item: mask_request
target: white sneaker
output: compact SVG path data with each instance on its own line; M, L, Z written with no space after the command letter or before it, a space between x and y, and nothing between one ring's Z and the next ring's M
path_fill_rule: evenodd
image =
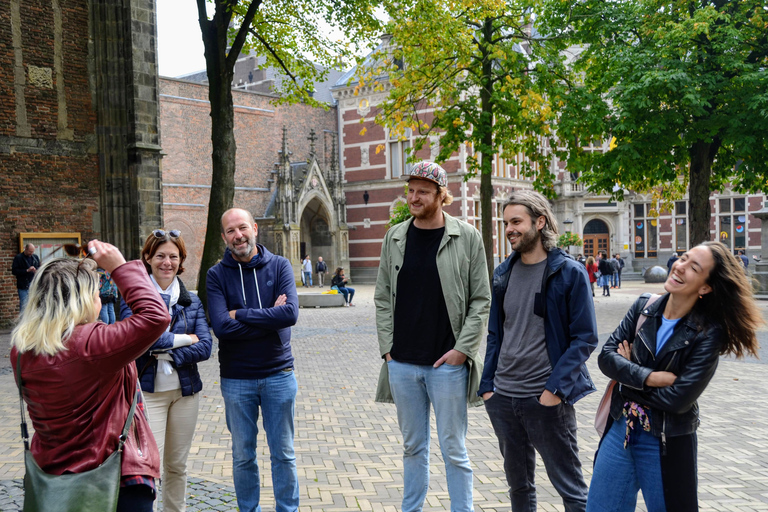
M345 303L344 305L345 307L349 307L351 305L349 303Z

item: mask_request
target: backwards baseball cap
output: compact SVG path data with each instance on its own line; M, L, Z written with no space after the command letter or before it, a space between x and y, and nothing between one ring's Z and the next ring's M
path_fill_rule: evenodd
M447 187L447 175L445 170L439 165L433 162L423 161L414 166L408 173L400 176L401 179L408 180L412 178L417 178L432 181L442 187Z

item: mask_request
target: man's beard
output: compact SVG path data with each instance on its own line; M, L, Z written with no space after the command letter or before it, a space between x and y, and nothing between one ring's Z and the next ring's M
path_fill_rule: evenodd
M248 238L249 237L244 237L248 242L246 246L240 249L235 249L234 244L240 242L240 240L233 241L232 246L231 244L230 249L237 257L244 258L249 256L253 251L255 247L255 236Z
M440 206L438 201L434 201L428 204L422 203L422 208L415 213L410 210L410 204L409 206L409 210L415 219L428 219L434 217L438 210Z
M541 236L541 234L534 224L531 229L524 233L518 239L516 243L512 245L513 250L521 254L531 252L536 246Z

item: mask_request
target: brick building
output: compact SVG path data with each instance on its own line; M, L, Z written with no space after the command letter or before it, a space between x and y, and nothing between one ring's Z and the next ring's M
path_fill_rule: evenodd
M70 2L31 0L0 0L0 132L0 304L0 324L9 324L18 312L18 300L10 263L25 241L35 243L42 258L57 250L61 242L85 240L97 237L116 244L129 257L136 257L144 236L163 219L159 169L160 150L157 117L157 87L154 0L74 0Z

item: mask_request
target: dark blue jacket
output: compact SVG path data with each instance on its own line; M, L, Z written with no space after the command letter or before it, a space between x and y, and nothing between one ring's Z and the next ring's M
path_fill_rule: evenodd
M26 271L31 265L38 269L41 265L39 257L35 254L28 256L21 252L14 257L12 264L12 273L16 276L17 282L17 288L23 290L28 290L33 279L36 273Z
M137 369L140 373L149 362L140 379L140 387L144 392L153 393L157 368L157 359L150 355L153 351L163 351L168 353L173 359L172 365L178 374L181 386L182 396L189 396L202 390L202 381L199 374L197 363L206 360L210 357L212 349L212 338L201 302L197 296L189 293L181 281L177 278L180 288L179 300L170 312L171 316L170 329L161 335L148 351L136 360ZM198 342L188 346L173 348L174 334L195 334L199 338ZM121 300L120 313L122 320L131 316L132 312L124 300Z
M298 320L298 299L292 267L286 258L271 253L263 245L258 245L258 253L249 263L242 263L235 260L227 248L221 261L207 272L208 310L213 330L219 341L219 354L221 377L236 379L254 379L263 378L294 365L290 346L291 328ZM281 294L287 295L287 303L275 308L274 303ZM236 310L235 319L230 318L230 310Z
M549 251L541 289L547 350L553 370L544 388L571 404L596 390L585 364L598 342L596 321L588 276L584 266L569 258L559 248ZM504 313L503 305L512 266L519 260L520 255L514 252L493 271L492 298L484 369L478 395L494 390L493 384L503 337Z

